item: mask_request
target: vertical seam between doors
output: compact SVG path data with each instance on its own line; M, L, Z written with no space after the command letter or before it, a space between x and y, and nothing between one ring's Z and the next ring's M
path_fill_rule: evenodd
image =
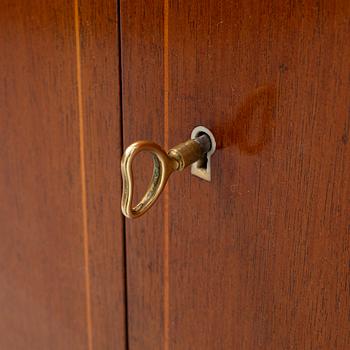
M163 208L164 212L163 221L164 225L163 263L163 333L164 350L169 350L169 273L169 189L167 185L164 190L164 197ZM163 88L164 110L164 147L167 151L169 147L169 0L164 0L163 9Z
M118 21L117 35L118 59L119 83L119 104L120 126L120 157L122 156L124 148L124 135L123 112L123 97L122 58L122 45L121 22L121 7L120 0L116 0L116 13ZM129 332L128 297L128 287L127 264L127 248L126 225L126 221L124 215L121 215L122 234L123 240L124 281L124 301L125 323L125 349L128 350L129 348ZM120 193L122 194L123 188L121 183Z

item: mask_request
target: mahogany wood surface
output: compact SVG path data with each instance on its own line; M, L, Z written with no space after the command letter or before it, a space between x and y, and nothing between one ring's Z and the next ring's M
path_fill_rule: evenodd
M127 344L126 331L125 290L124 269L125 264L124 247L124 221L120 209L121 186L120 165L122 146L120 103L118 8L115 0L99 0L98 2L88 1L79 1L80 19L82 108L84 123L84 144L86 172L87 228L89 240L89 257L91 302L92 350L107 349L125 349Z
M117 6L115 1L88 2L84 1L2 1L0 8L0 239L0 348L5 350L36 349L126 349L124 288L123 221L120 214L120 190L119 167L121 147L121 136L119 106L119 75Z
M350 4L347 0L327 1L272 1L186 0L142 1L121 0L124 145L140 139L150 139L171 146L187 139L195 126L204 125L213 131L219 147L212 160L212 183L207 183L191 176L188 170L171 177L168 191L153 209L143 217L127 223L128 330L130 349L264 349L350 349L349 319L350 195L350 105Z
M150 2L138 0L136 1L121 1L120 11L121 15L121 32L123 125L123 137L125 146L141 139L151 140L160 144L164 144L163 91L163 55L162 51L163 33L162 1L154 1ZM156 205L145 215L133 221L126 220L127 270L128 332L130 349L162 349L164 342L163 298L164 290L163 276L164 272L164 213L165 209L163 205L164 197L164 192ZM145 156L135 160L133 168L136 173L136 181L137 185L134 202L142 196L142 191L146 188L150 178L150 168L152 164L151 158Z

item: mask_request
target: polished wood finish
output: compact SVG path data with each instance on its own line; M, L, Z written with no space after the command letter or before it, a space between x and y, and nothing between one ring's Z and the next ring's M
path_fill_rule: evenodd
M89 237L89 259L91 303L92 349L125 349L127 344L126 333L126 320L124 278L124 267L125 263L124 250L124 220L120 210L121 185L120 166L122 147L122 138L120 108L119 41L118 5L115 0L100 0L95 3L91 1L79 3L81 62L81 81L82 111L84 123L84 141L87 213L87 230Z
M350 151L349 145L350 3L344 0L326 1L175 1L153 2L122 0L122 18L123 94L125 144L146 138L173 146L188 137L193 127L203 124L214 132L219 148L212 159L212 183L207 183L189 175L189 171L174 176L169 183L169 193L145 216L127 224L127 264L130 349L346 349L350 347L348 311L350 307L349 273Z
M163 93L163 55L162 51L163 33L163 9L161 0L149 2L141 0L134 1L121 1L121 31L122 53L123 129L124 145L128 145L137 140L151 140L164 146ZM128 328L130 349L161 349L164 342L163 318L164 288L163 278L164 270L164 247L163 223L165 207L163 205L164 192L156 205L145 215L133 221L126 220L127 268ZM151 159L145 155L134 161L134 168L137 173L136 180L135 203L140 199L146 188L151 177L150 169L152 165Z
M0 13L0 68L1 74L0 97L0 271L0 348L8 350L17 349L126 349L124 297L123 221L119 209L120 188L119 169L121 143L119 103L118 37L117 7L114 1L89 2L35 1L3 1Z

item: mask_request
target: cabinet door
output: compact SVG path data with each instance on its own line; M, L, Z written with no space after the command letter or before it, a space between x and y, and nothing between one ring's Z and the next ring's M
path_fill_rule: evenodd
M123 251L122 221L119 208L120 186L119 173L121 132L118 102L119 93L116 2L105 0L94 3L86 1L4 0L0 6L0 248L0 350L34 350L123 349L126 342L125 333Z
M189 171L173 176L158 203L143 217L127 222L126 231L129 344L131 349L252 349L348 349L350 345L349 331L350 185L349 103L350 93L350 2L346 0L328 1L306 1L156 0L121 0L121 12L124 145L140 139L151 139L167 148L188 139L194 126L203 125L214 132L218 148L212 160L212 181L208 183L190 175Z

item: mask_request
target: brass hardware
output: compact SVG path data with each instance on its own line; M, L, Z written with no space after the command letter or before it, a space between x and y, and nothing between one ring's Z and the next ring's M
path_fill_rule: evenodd
M154 203L164 188L169 176L175 171L180 171L202 158L211 150L211 141L207 134L204 134L194 139L189 140L174 147L167 153L158 145L149 141L138 141L130 145L124 152L121 162L121 170L123 181L123 190L121 204L121 208L124 215L129 218L135 218L144 214ZM148 188L141 200L135 207L132 206L133 188L132 162L137 154L144 151L151 152L153 156L153 161L154 165L152 178Z
M209 137L211 145L210 150L204 156L204 157L195 162L191 166L191 174L209 182L211 181L211 158L216 149L216 142L214 136L211 131L203 126L198 126L193 129L191 135L191 139L195 139L201 135L205 134Z

